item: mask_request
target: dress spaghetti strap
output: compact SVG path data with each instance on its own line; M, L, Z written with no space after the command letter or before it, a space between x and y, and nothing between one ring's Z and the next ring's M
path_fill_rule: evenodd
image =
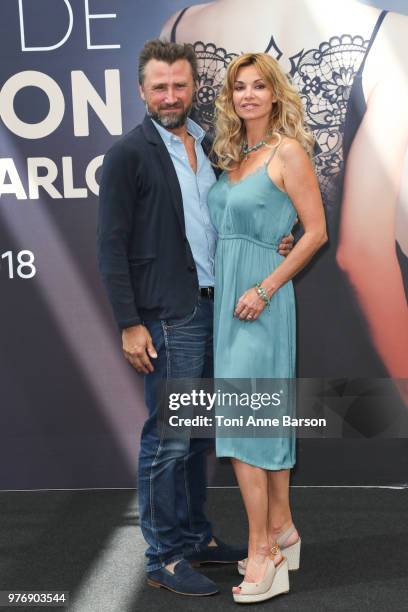
M383 10L380 14L374 27L365 53L362 61L357 71L352 85L348 102L343 135L343 162L346 163L351 145L363 118L366 108L366 102L364 96L362 83L363 75L363 71L367 57L385 17L388 11Z
M171 42L176 42L176 33L177 27L178 25L185 13L190 7L189 6L185 8L179 13L179 14L176 20L173 25L171 32L170 39Z
M275 145L273 145L273 150L272 152L265 162L265 168L267 169L270 163L274 157L280 146L282 142L282 138L281 134L277 133L277 134L279 137L279 142Z
M360 65L359 70L358 72L361 73L363 71L368 54L374 42L383 21L386 15L389 11L385 10L383 10L378 17L378 18L375 25L367 48L363 59Z

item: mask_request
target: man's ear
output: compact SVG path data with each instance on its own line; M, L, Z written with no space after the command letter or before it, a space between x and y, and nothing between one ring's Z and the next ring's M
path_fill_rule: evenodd
M139 84L139 92L141 97L144 102L146 101L142 85Z

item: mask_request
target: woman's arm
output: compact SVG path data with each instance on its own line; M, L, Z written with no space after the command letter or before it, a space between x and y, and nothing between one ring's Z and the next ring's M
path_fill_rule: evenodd
M325 217L322 201L317 179L311 162L303 148L296 140L288 139L279 147L278 156L281 162L281 173L285 189L297 211L304 233L284 261L261 283L271 297L279 288L298 273L311 259L318 250L327 240Z
M395 216L400 187L402 168L408 140L408 70L403 80L397 73L401 67L397 67L395 75L389 73L376 86L368 98L366 113L353 142L347 162L342 209L342 213L337 261L346 274L368 323L373 342L391 376L395 378L408 378L408 310L401 272L397 258L395 243Z
M283 285L297 274L310 260L317 251L327 240L325 217L319 186L310 160L300 143L293 139L286 139L280 147L277 155L281 162L281 177L283 181L284 188L295 206L297 214L304 229L304 233L292 250L273 272L261 283L270 298ZM255 288L251 288L246 291L238 301L233 314L242 320L246 320L248 316L252 320L256 320L264 309L265 303L259 296Z

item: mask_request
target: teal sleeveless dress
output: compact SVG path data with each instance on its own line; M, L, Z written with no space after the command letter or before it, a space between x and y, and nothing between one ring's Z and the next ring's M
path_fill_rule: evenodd
M295 377L295 343L296 339L295 300L292 282L287 282L273 295L269 308L265 308L257 320L246 322L232 316L238 300L244 292L267 277L284 259L277 251L281 238L291 232L297 213L288 195L276 186L268 175L268 165L277 149L266 162L251 174L236 182L231 182L227 173L223 173L209 192L208 203L212 222L218 233L215 265L214 344L214 379L267 379L279 378L286 379ZM287 469L293 467L295 460L295 432L283 437L216 437L216 453L218 457L234 457L246 463L271 470Z

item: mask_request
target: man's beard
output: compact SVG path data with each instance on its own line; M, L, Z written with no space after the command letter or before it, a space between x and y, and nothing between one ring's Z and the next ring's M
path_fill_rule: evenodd
M160 125L167 129L175 129L183 126L186 122L188 116L190 112L192 104L187 109L179 108L174 108L174 112L161 113L162 108L157 111L152 111L147 105L147 110L150 117ZM166 108L172 108L171 106Z

